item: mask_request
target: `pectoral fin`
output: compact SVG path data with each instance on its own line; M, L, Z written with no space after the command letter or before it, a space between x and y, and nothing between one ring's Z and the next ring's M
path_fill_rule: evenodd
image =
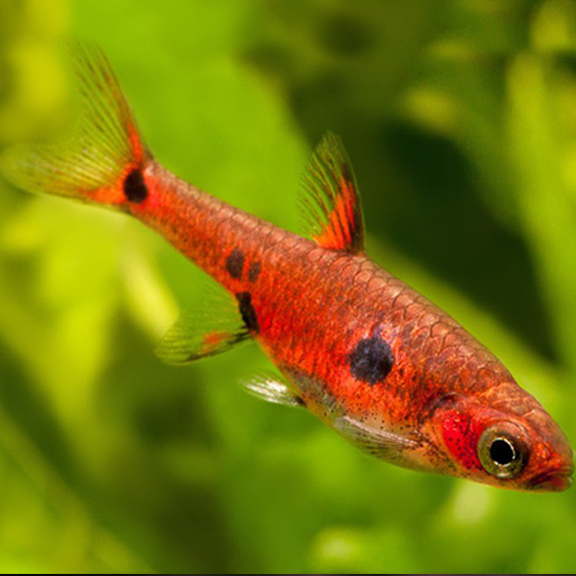
M343 416L336 419L333 425L336 431L364 451L370 454L383 459L392 461L401 459L402 452L408 449L414 448L418 446L418 442L387 430L370 426L347 416Z
M268 402L279 404L292 407L303 407L304 403L300 397L293 391L282 377L277 375L259 375L247 380L240 382L242 388L252 395Z

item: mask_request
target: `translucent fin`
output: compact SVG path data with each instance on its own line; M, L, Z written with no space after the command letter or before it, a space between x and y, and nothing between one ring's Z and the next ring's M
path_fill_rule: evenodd
M239 384L250 394L265 401L292 407L302 407L305 405L301 398L296 393L292 391L288 384L278 375L265 374L256 376L248 380L243 381Z
M418 442L400 435L381 429L374 428L347 416L343 416L336 419L333 425L338 432L365 452L383 459L393 461L402 460L402 451L413 448L418 447Z
M73 111L74 121L67 131L56 142L20 144L8 149L0 158L0 170L8 180L18 187L35 192L53 194L75 198L88 202L99 202L111 205L120 203L123 199L121 184L125 176L135 168L139 167L148 154L141 140L129 105L109 63L101 50L97 47L74 43L70 50L74 77L78 95L78 109Z
M356 253L363 250L364 243L363 219L359 196L351 164L340 138L328 132L316 149L308 163L303 179L303 191L301 202L305 219L309 225L311 238L323 247Z
M250 340L250 333L243 320L238 310L237 304L226 294L221 294L216 285L204 290L205 294L200 305L197 309L183 313L178 320L161 341L156 351L157 356L166 363L173 365L183 365L224 352L245 341Z

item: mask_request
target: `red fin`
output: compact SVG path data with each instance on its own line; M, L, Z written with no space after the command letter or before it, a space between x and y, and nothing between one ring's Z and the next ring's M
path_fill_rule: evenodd
M141 139L129 105L107 59L98 47L74 43L71 49L72 70L78 95L77 108L74 112L74 121L67 132L54 142L28 143L17 145L4 152L0 161L0 167L7 178L18 187L35 192L60 195L112 206L119 204L125 200L122 190L122 181L131 171L140 166L149 155Z
M304 192L302 199L305 216L311 230L312 239L323 247L357 253L363 251L364 243L363 218L357 187L351 164L340 139L331 133L327 133L312 155L303 178Z

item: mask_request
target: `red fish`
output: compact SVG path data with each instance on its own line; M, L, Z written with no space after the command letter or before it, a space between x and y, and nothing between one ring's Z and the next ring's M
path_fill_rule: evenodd
M129 106L107 60L98 49L79 48L75 63L84 108L73 136L57 144L16 148L2 162L8 178L22 188L65 196L121 210L154 229L231 293L231 310L177 323L160 345L159 355L175 365L220 353L245 340L256 339L278 369L278 374L249 380L243 386L264 400L308 409L350 441L379 458L409 468L461 477L487 484L521 490L559 491L571 486L574 454L564 433L541 405L520 387L499 360L443 311L370 260L364 252L362 211L351 165L339 139L329 133L318 147L306 168L304 205L311 224L310 238L299 237L220 201L176 177L155 160L141 138Z

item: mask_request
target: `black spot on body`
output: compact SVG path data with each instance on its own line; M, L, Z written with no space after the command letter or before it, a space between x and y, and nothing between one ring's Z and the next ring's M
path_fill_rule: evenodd
M124 193L128 201L137 204L144 202L147 198L149 194L149 191L144 179L143 175L140 169L133 169L125 179L123 185Z
M257 316L252 304L251 295L249 292L242 292L235 295L239 304L239 310L244 322L250 331L258 333L260 330Z
M232 278L241 279L242 277L245 260L243 252L236 248L235 248L228 257L226 261L226 269Z
M249 282L255 282L257 279L261 271L261 263L259 262L253 262L250 266L248 272L248 278Z
M351 373L356 378L371 385L374 385L384 381L392 368L394 361L392 351L387 342L376 336L359 341L348 357Z

